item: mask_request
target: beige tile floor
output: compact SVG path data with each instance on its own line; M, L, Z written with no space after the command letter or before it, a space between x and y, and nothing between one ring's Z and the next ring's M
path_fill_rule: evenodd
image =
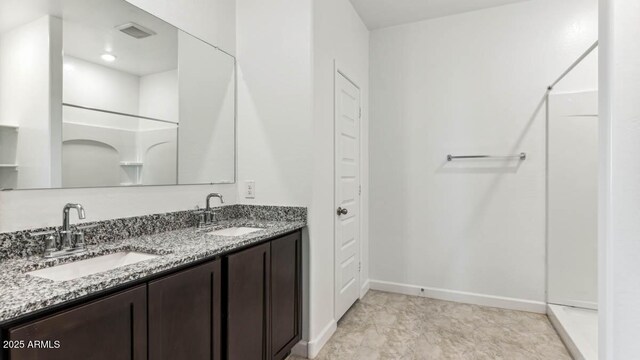
M369 291L367 295L352 307L338 324L338 329L316 358L321 360L338 359L397 359L416 360L420 359L509 360L531 359L550 360L572 359L545 315L477 306L374 291ZM301 359L293 356L288 359Z

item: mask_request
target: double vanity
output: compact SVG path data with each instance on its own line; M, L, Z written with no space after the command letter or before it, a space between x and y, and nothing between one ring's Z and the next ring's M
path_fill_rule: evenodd
M0 233L0 360L151 359L284 359L301 337L301 229L307 225L305 208L233 205L212 207L210 203L222 202L221 194L212 193L203 209L141 216L73 225L69 219L91 217L91 210L74 203L63 207L63 226ZM181 192L179 185L224 186L237 188L236 119L236 59L221 48L206 42L123 0L14 1L0 6L9 16L0 20L0 93L4 94L0 108L0 191L165 186L155 200L145 195L137 198L148 215L167 192ZM28 207L18 216L33 217L36 224L50 222ZM184 208L186 200L181 198L175 205ZM127 194L138 194L138 189L128 189Z
M199 213L183 212L106 221L83 226L86 250L61 257L44 257L42 233L58 229L48 229L0 234L1 255L0 268L0 324L2 332L2 359L284 359L301 337L301 244L301 231L306 225L306 208L231 205L207 210L217 213L208 224L201 224Z

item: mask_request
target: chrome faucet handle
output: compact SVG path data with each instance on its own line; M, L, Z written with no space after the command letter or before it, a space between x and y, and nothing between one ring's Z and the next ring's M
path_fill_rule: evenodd
M206 215L204 210L197 210L192 213L197 216L198 221L196 225L197 228L201 228L205 226L206 224Z
M73 243L73 248L76 249L86 249L85 238L84 233L79 230L75 230L72 235Z
M55 234L51 234L46 237L45 240L45 244L44 257L51 257L53 253L54 253L60 250L59 247L59 236L56 232Z
M45 231L30 233L30 237L38 237L45 236L45 242L44 257L52 257L54 253L60 250L60 236L57 230L48 230L50 231Z
M92 224L90 225L82 225L76 226L76 230L72 232L71 237L71 248L75 250L82 250L86 249L85 236L85 230L93 229L99 226L98 224Z

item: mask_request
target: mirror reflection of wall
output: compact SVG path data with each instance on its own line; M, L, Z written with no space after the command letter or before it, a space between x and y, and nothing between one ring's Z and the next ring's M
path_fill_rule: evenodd
M55 185L55 179L59 173L52 165L52 158L59 154L53 138L61 132L59 118L54 115L55 109L52 105L61 94L56 88L60 88L59 77L55 75L50 64L51 52L62 51L58 40L49 41L49 33L60 32L62 21L41 11L18 13L13 17L2 16L0 29L0 188L46 188ZM0 14L12 14L6 8L0 9ZM19 5L14 1L11 5ZM53 59L51 65L55 65Z
M235 137L228 134L235 134L235 122L227 120L235 117L235 64L226 59L201 47L197 39L181 33L179 37L179 63L180 79L179 83L180 101L180 119L179 184L194 184L211 182L218 183L232 183L235 176ZM213 180L210 174L214 174Z
M220 50L121 0L96 0L28 1L0 0L0 12L8 7L15 16L10 19L0 16L0 188L11 189L221 183L235 183L235 59Z
M161 123L153 121L65 106L63 112L62 181L63 187L150 185L167 185L176 183L177 155L177 124ZM97 176L100 171L107 171L118 176Z

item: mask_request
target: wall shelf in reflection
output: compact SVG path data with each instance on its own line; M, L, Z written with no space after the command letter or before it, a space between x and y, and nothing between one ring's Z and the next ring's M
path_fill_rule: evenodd
M0 130L9 130L18 131L19 127L18 125L12 125L4 124L0 124Z
M17 153L17 143L19 138L18 131L19 127L18 125L0 124L0 170L5 169L16 171L18 171L18 167L17 163L18 159L16 155ZM3 178L10 177L15 178L15 174L13 175L3 170ZM0 184L0 188L7 187L15 187L15 184L8 186L3 186L7 184Z

